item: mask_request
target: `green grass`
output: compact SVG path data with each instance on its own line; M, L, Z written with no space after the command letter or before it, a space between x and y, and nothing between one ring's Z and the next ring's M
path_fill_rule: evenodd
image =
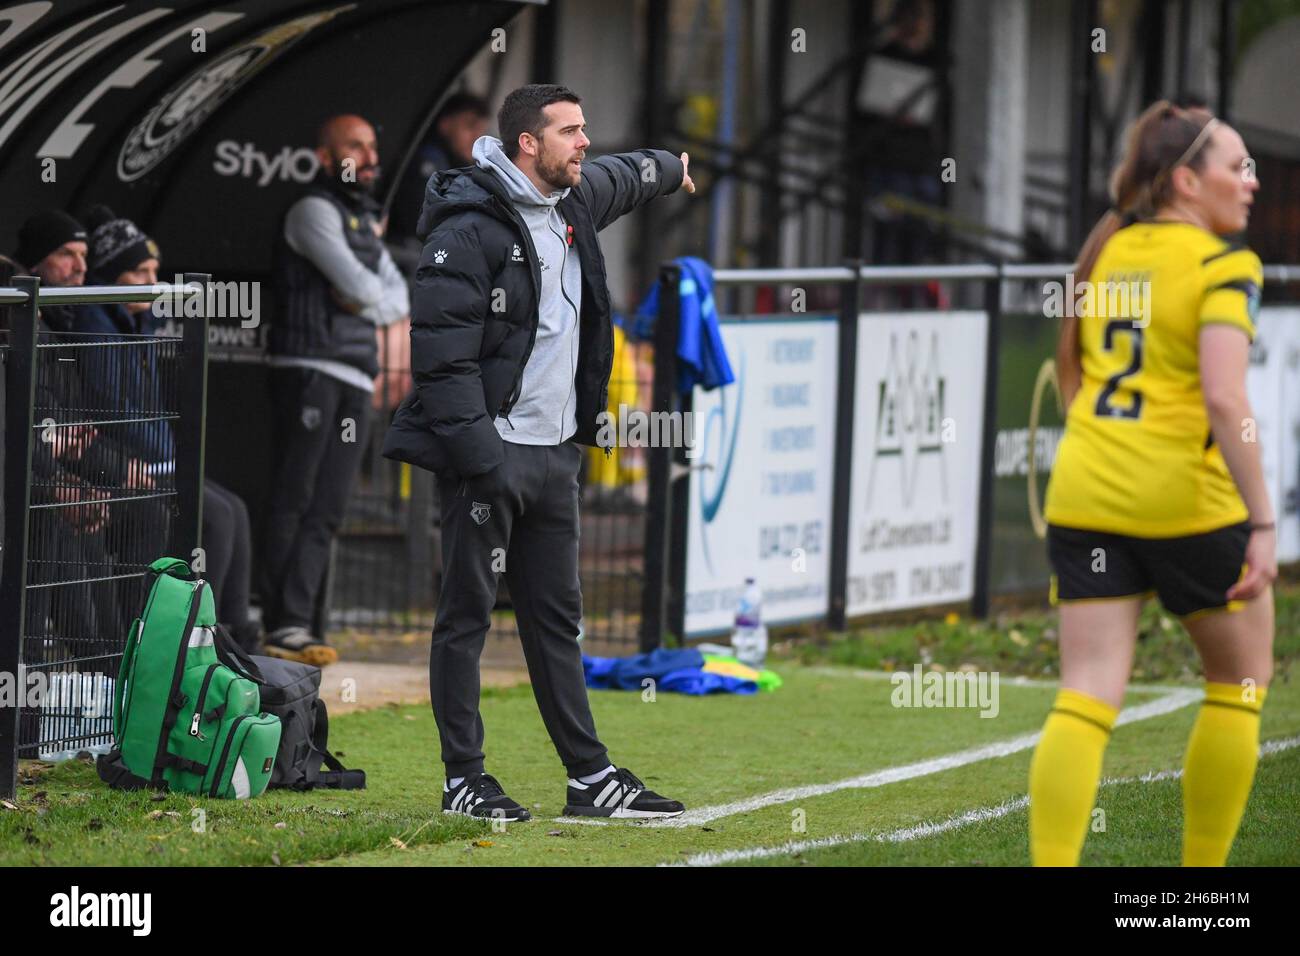
M254 801L225 801L178 794L114 792L100 782L91 763L78 761L50 765L24 765L36 780L20 787L15 810L0 809L0 865L203 865L294 864L372 849L395 837L411 843L459 839L477 833L481 826L467 819L429 815L425 799L413 799L413 792L431 792L433 777L426 765L420 791L413 791L406 775L431 762L419 758L428 751L428 739L417 730L415 709L393 706L331 719L332 746L362 769L384 768L369 776L367 791L270 792ZM204 812L204 832L194 832L196 807ZM353 761L348 752L367 755Z
M1023 795L1030 751L870 790L844 790L677 829L556 824L563 800L563 775L526 687L485 694L484 711L492 768L516 798L532 807L536 820L498 834L485 824L438 814L439 769L433 759L435 726L427 708L394 706L332 720L335 747L370 773L367 792L271 793L247 803L108 792L85 763L60 764L21 789L16 810L0 810L0 864L265 864L424 865L649 864L682 860L694 854L916 825ZM788 665L783 690L753 698L662 696L648 704L637 693L593 692L593 709L616 759L639 771L649 784L698 808L799 784L829 782L1034 731L1040 726L1053 694L1049 688L1002 685L1000 716L985 720L973 711L892 708L888 681L854 676L852 672ZM1025 862L1022 813L989 825L900 846L865 845L827 852L827 863L846 862L840 855L863 852L862 862ZM1121 776L1177 767L1196 708L1191 707L1117 730L1107 757L1106 773ZM1176 855L1176 785L1149 784L1110 816L1112 835L1129 821L1166 861ZM1276 807L1258 796L1251 805L1241 839L1242 863L1270 859L1300 862L1299 842L1269 832ZM1300 693L1289 683L1271 692L1262 730L1266 739L1300 734ZM1260 793L1272 793L1274 771L1289 771L1290 793L1278 793L1295 806L1295 757L1282 755L1263 761ZM1148 860L1140 842L1107 850L1111 836L1088 846L1099 862ZM193 806L207 810L206 833L191 831ZM806 854L795 862L821 861L820 854ZM1133 693L1131 702L1151 699L1149 693Z
M950 668L970 664L980 669L1050 679L1060 676L1056 613L1036 609L1002 613L989 623L958 619L952 614L947 621L930 620L802 641L789 649L803 664L826 663L886 671L911 668L915 662L937 663ZM1133 675L1134 682L1198 683L1200 670L1196 652L1181 623L1150 600L1144 607L1140 620ZM1276 594L1275 683L1289 680L1300 657L1300 586L1279 586Z
M992 820L970 824L937 836L895 844L871 840L753 860L751 865L894 866L1024 866L1030 863L1026 844L1027 810L1021 809ZM1182 809L1180 783L1175 778L1151 782L1105 785L1100 789L1097 806L1105 811L1105 831L1088 833L1081 861L1084 866L1179 866ZM1233 866L1295 866L1300 852L1300 816L1294 812L1300 801L1300 749L1268 757L1260 763L1249 807L1228 862Z
M86 762L30 766L13 808L0 807L0 865L224 865L632 865L680 862L700 853L767 847L834 836L885 833L1004 803L1025 794L1030 750L872 789L846 789L721 817L706 825L655 829L625 823L599 827L554 822L564 803L564 775L527 686L483 692L489 768L534 815L535 821L495 833L488 824L442 816L436 726L427 706L390 706L331 719L331 744L345 762L366 769L370 789L360 792L269 793L249 803L109 791ZM650 786L695 807L712 806L794 786L833 782L1034 732L1040 728L1055 691L1049 686L1001 685L999 716L985 720L975 710L893 708L890 681L854 669L908 669L918 660L949 669L967 663L1002 673L1052 677L1057 662L1051 615L1026 612L992 627L966 622L921 622L803 644L774 665L787 682L780 691L755 697L661 695L650 703L634 692L591 692L596 722L616 761L637 771ZM906 843L863 842L760 861L789 864L1024 864L1027 860L1024 811ZM1089 835L1084 862L1099 865L1174 864L1179 851L1179 784L1174 780L1103 787L1108 832ZM1233 864L1299 864L1300 749L1265 758L1232 860ZM1108 777L1125 777L1178 768L1197 708L1192 706L1117 729L1105 758ZM1300 596L1290 588L1279 594L1278 670L1262 717L1264 740L1300 735L1300 682L1292 680L1300 621ZM1151 610L1145 618L1138 668L1146 680L1197 686L1185 636ZM1149 701L1156 692L1137 683L1127 704ZM205 832L193 832L195 807L206 812Z

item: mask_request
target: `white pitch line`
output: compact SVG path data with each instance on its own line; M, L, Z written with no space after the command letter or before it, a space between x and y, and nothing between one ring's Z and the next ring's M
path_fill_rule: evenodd
M820 796L848 789L867 789L930 775L970 764L1003 757L1033 748L1041 736L1040 731L1006 740L834 782L783 789L729 803L688 810L679 817L646 821L640 826L678 828L704 824L727 816L754 811L766 807ZM1199 701L1204 694L1200 689L1173 689L1169 694L1143 704L1122 710L1116 722L1119 726L1167 714ZM605 825L626 823L621 820L561 817L556 819L557 823L581 823L587 825Z
M806 851L862 842L907 842L918 838L937 834L978 822L995 819L1020 810L1028 805L1028 797L1020 797L997 806L970 811L943 821L885 833L859 833L801 841L791 841L779 846L700 853L681 861L659 864L663 866L712 866L801 853Z
M1027 808L1029 796L1021 796L992 807L978 808L938 822L928 823L881 833L858 833L801 841L791 841L779 846L699 853L684 860L658 864L662 866L710 866L782 856L841 845L866 842L903 843L947 832L973 824L1000 818ZM1129 777L1103 779L1099 785L1106 787L1125 784L1144 783L1181 778L1182 770L1166 770ZM1260 748L1261 758L1300 746L1300 736L1265 742Z
M811 673L821 676L853 677L860 679L887 680L900 673L911 676L911 669L890 671L868 669L826 666L808 668ZM1014 676L1000 677L1000 683L1012 686L1051 689L1060 689L1060 679L1039 679L1016 675ZM1135 693L1170 693L1190 688L1171 685L1141 684L1129 684L1127 689Z

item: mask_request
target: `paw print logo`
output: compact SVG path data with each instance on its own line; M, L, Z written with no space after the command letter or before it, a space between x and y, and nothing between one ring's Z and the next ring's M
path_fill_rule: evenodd
M434 260L436 264L442 264L446 258L447 254L445 250L437 250L434 255Z

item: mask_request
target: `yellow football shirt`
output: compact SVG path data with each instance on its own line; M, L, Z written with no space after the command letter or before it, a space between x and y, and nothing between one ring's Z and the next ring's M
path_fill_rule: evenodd
M1120 229L1104 246L1077 306L1083 383L1071 404L1046 495L1045 518L1055 525L1154 538L1199 534L1248 519L1248 513L1210 429L1199 374L1199 328L1208 323L1224 323L1240 327L1253 341L1263 270L1253 251L1187 223L1147 222Z

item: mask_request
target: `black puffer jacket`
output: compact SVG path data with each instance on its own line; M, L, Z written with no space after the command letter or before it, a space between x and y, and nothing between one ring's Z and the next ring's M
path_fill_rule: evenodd
M494 173L474 166L437 173L429 181L417 232L425 242L412 299L411 354L414 390L400 405L384 443L383 456L438 472L447 471L467 477L487 472L503 461L502 441L493 422L514 405L537 330L540 268L529 232ZM626 213L655 198L673 192L682 184L683 170L678 156L650 149L602 157L583 164L581 180L557 206L572 230L583 271L576 386L577 443L596 445L597 415L605 408L613 355L612 311L597 233Z

